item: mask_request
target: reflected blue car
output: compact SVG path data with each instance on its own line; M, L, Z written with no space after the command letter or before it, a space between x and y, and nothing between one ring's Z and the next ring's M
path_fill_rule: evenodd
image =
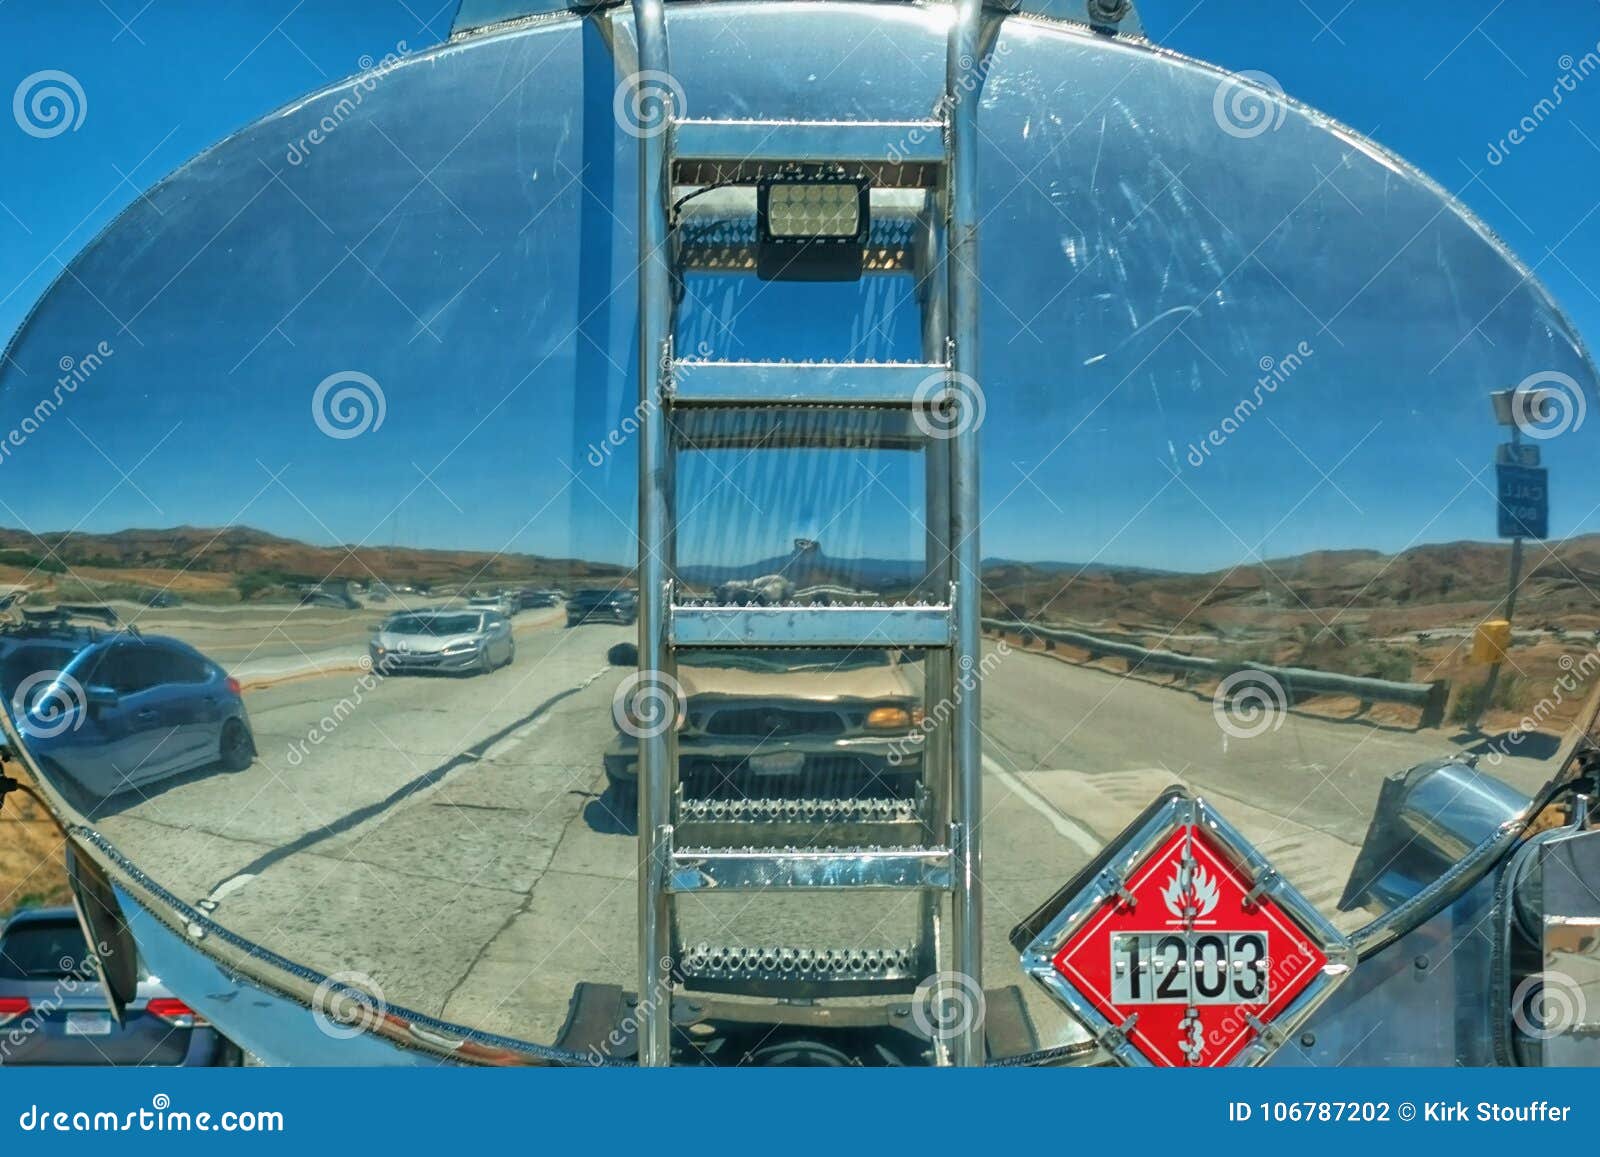
M208 768L235 772L247 768L255 757L255 743L238 682L200 652L176 639L124 631L105 632L71 629L0 636L0 692L34 756L91 799L102 799L187 772Z

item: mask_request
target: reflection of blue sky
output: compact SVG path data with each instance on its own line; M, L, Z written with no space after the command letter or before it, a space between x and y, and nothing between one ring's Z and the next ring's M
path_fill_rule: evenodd
M612 293L631 261L631 142L610 137L611 66L592 39L550 72L548 90L587 85L589 124L528 124L532 108L511 100L464 145L415 111L458 99L448 79L388 78L377 121L425 168L449 155L428 188L386 142L349 127L297 170L282 166L283 125L235 148L236 164L206 174L206 197L157 198L144 217L187 238L148 265L144 236L80 271L99 302L74 285L43 307L0 407L9 428L39 395L54 362L109 338L118 352L0 471L6 503L34 530L238 523L310 541L508 550L619 561L628 557L637 490L630 442L598 468L586 458L633 407L632 286ZM1029 185L994 204L985 225L986 555L1198 569L1322 548L1380 548L1492 536L1491 475L1472 481L1500 440L1483 393L1539 368L1577 369L1506 275L1465 232L1433 232L1401 262L1385 262L1433 211L1376 168L1346 172L1302 209L1303 229L1275 232L1247 206L1296 205L1306 165L1333 167L1340 153L1294 121L1268 143L1301 163L1246 169L1227 155L1184 171L1184 191L1212 208L1187 208L1156 170L1121 161L1151 211L1132 215L1065 150ZM904 558L917 552L915 464L901 455L856 456L832 470L815 454L684 464L684 560L740 561L781 553L794 536L819 536L830 554ZM679 345L741 356L916 357L918 327L902 281L865 281L855 291L695 279ZM79 135L39 142L0 132L0 169L33 175L0 195L18 216L57 236L73 223L46 205L88 143L146 131L140 107L102 99ZM351 367L373 374L386 392L384 426L350 441L322 437L311 422L309 392L324 375ZM1584 480L1600 413L1580 432L1542 446L1553 471L1552 533L1600 531L1600 490ZM1562 163L1542 137L1493 177L1522 218L1567 211L1571 191L1526 175ZM1254 387L1261 357L1282 358L1306 339L1316 351L1197 468L1185 459ZM274 76L311 88L272 39L266 60L232 82L238 122L271 105ZM127 47L64 38L51 42L94 93L108 87ZM1360 125L1366 97L1293 49L1309 95ZM386 27L352 10L319 18L316 32L382 55ZM1439 123L1410 125L1389 108L1381 137L1427 162ZM1453 88L1472 124L1496 123L1466 66L1421 88ZM1593 245L1593 223L1538 272L1560 284ZM519 181L488 182L516 118ZM15 256L32 248L0 246L6 277L42 288ZM148 39L170 46L183 32L153 10ZM36 57L0 36L7 77ZM138 185L194 148L162 149ZM195 115L212 138L232 122L209 107ZM1590 317L1595 300L1574 285L1563 302ZM1573 107L1593 124L1600 91ZM263 161L279 169L289 188L267 182ZM578 263L574 236L601 259ZM200 240L238 230L196 255ZM563 175L583 171L589 196Z

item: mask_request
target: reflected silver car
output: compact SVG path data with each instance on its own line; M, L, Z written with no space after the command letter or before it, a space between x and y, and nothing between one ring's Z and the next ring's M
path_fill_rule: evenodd
M472 608L425 610L396 614L383 622L368 647L374 670L387 674L428 671L485 673L514 662L515 644L508 619L498 612Z

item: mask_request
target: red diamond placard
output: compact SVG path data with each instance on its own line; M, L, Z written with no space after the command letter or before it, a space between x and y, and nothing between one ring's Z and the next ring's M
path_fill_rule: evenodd
M1348 943L1244 838L1203 802L1175 788L1164 795L1081 874L1013 935L1027 939L1023 967L1090 1026L1110 1052L1125 1063L1181 1067L1261 1063L1348 972L1353 958Z

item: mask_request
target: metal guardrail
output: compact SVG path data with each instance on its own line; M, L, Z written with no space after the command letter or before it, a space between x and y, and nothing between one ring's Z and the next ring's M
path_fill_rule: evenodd
M1421 709L1419 728L1433 728L1442 725L1450 688L1448 679L1422 683L1400 682L1306 668L1247 663L1149 648L1080 631L1014 620L983 618L984 630L1035 638L1049 645L1060 642L1088 652L1092 660L1114 655L1127 661L1133 670L1206 675L1222 679L1241 671L1255 671L1279 684L1292 705L1297 696L1324 694L1357 697L1365 706L1375 702L1393 702Z

